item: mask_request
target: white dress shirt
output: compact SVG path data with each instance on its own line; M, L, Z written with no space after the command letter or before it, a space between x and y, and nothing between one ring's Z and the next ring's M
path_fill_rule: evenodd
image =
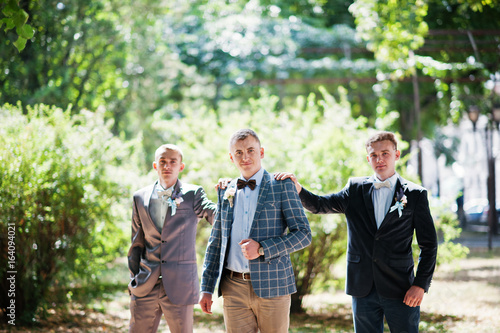
M396 184L397 184L398 174L396 173L385 181L390 181L390 188L384 187L377 189L374 188L372 192L372 201L373 201L375 217L377 225L377 228L379 228L383 221L390 208L391 203L394 196ZM374 174L374 183L378 182L382 182Z
M161 233L165 220L168 208L168 204L166 200L159 198L157 192L159 190L169 190L164 188L157 182L154 187L152 195L150 201L149 212L153 221ZM170 187L173 192L174 186Z
M247 186L244 188L236 191L234 208L233 221L231 232L230 244L226 268L233 271L243 273L249 272L249 261L243 256L240 245L238 244L240 241L249 237L257 205L259 191L264 172L264 168L262 168L248 180L241 176L240 178L246 181L253 179L256 181L256 186L253 191Z

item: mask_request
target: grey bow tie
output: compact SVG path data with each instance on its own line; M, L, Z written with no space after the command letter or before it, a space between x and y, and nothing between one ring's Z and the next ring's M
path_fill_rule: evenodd
M390 189L391 188L391 184L390 184L389 180L387 180L383 182L374 182L373 185L375 188L375 189L379 189L383 187L386 187Z

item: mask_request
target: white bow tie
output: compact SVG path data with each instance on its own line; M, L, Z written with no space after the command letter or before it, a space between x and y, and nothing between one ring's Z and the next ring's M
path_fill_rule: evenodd
M388 180L387 180L383 182L374 182L373 185L377 190L383 187L386 187L390 189L391 187L390 181Z
M158 197L161 198L167 199L167 198L171 197L172 193L172 191L171 189L165 190L158 189L157 192Z

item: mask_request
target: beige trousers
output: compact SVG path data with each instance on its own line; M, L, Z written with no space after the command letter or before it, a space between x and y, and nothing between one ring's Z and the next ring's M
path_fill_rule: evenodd
M193 333L193 313L194 305L177 305L172 303L169 299L164 290L163 284L160 280L146 297L137 297L131 294L131 302L130 306L131 316L129 331L131 333L153 333L157 331L161 318L162 313L164 314L170 331L174 333Z
M288 333L291 299L290 295L276 297L268 299L259 297L255 294L250 281L246 281L238 278L230 278L229 275L224 275L221 288L223 299L223 306L224 320L226 327L228 333L252 333L260 331L262 333Z

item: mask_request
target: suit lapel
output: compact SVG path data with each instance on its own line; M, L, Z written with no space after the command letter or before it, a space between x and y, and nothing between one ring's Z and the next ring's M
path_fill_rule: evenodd
M261 211L264 205L264 202L271 185L270 184L270 176L268 172L264 170L264 172L260 186L259 194L258 196L256 209L252 223L252 228L254 227L254 223L259 217Z
M407 183L405 179L404 179L400 176L398 176L398 177L395 189L391 203L390 207L392 207L396 202L396 199L397 193L401 190L399 189L403 189L403 192L406 192L407 188ZM398 214L397 210L390 212L390 208L389 209L389 210L386 214L379 228L380 229L391 220L395 218L399 218L399 214Z
M147 214L148 219L150 222L154 227L154 229L158 231L159 234L160 232L160 231L152 219L150 212L150 204L152 195L155 188L155 186L158 182L158 181L150 187L148 188L147 188L144 194L144 208Z
M176 185L174 187L174 192L181 192L182 190L182 182L179 180L177 180Z
M367 209L370 219L372 226L377 227L374 210L374 207L372 197L372 193L374 189L373 185L373 181L374 181L373 177L372 177L365 179L365 180L362 186L363 186L363 197L366 209Z
M228 201L226 204L226 199L224 199L222 211L222 213L226 213L222 215L222 219L225 221L228 226L232 226L233 220L234 206L236 202L237 188L236 189L237 178L236 178L231 181L226 190L227 191L223 193L225 194L231 188L235 188L235 195L233 198L233 203L232 208Z

